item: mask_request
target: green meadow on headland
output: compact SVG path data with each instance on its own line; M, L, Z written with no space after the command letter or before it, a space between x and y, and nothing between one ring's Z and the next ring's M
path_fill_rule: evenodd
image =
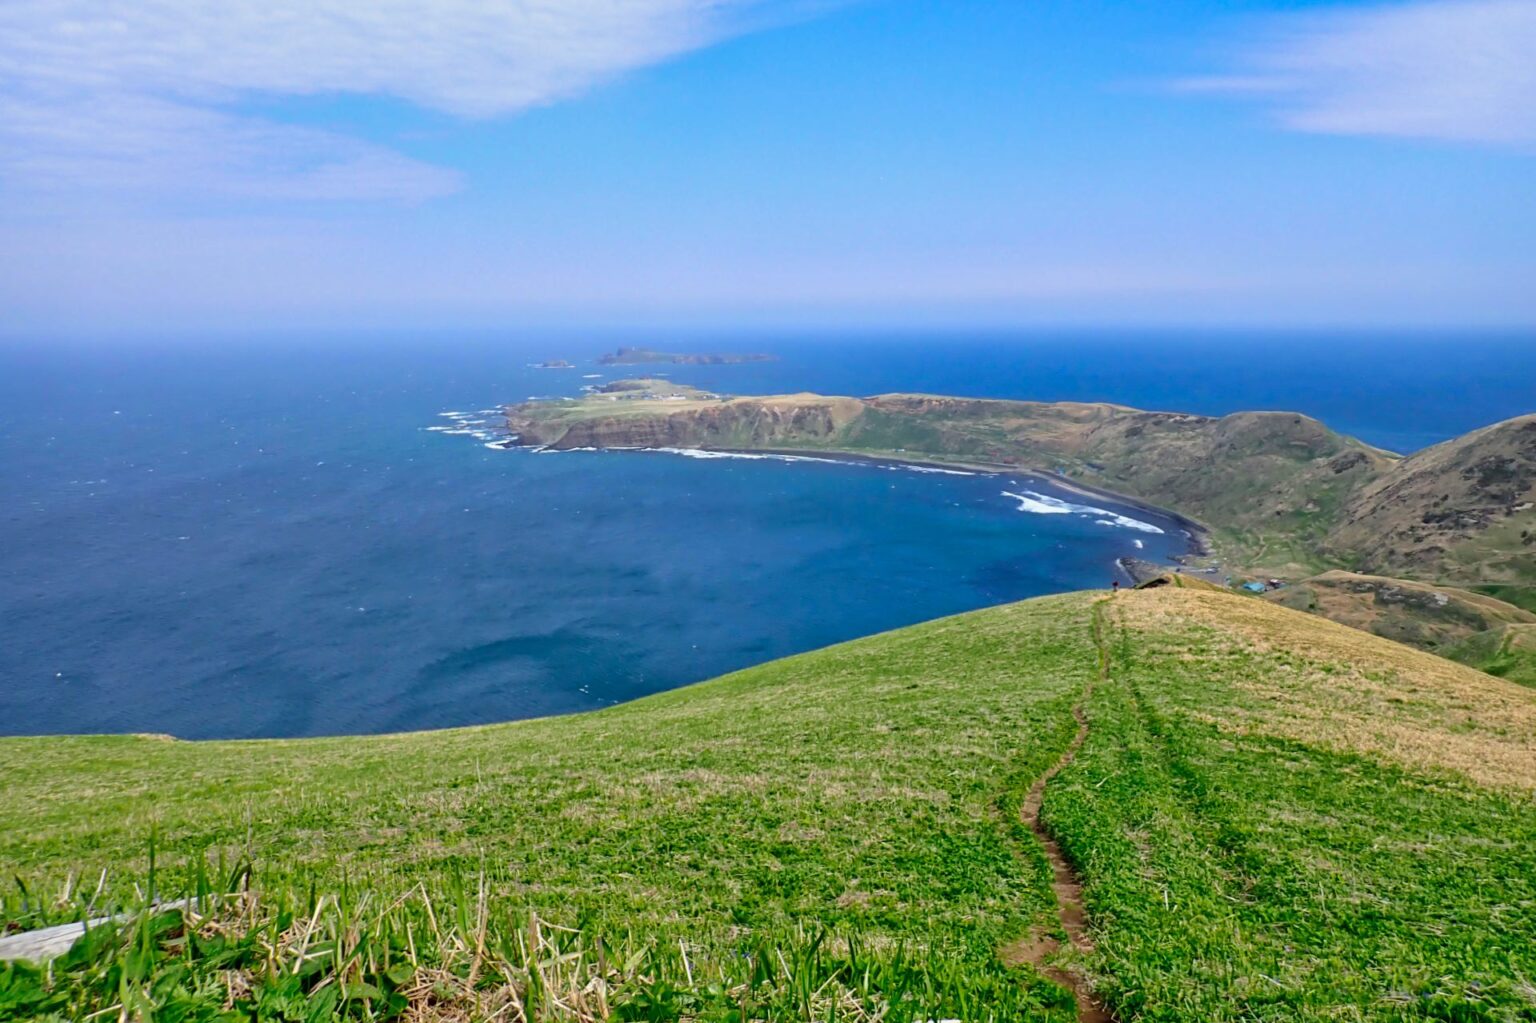
M601 1019L1078 1020L1066 979L1119 1020L1523 1020L1536 1015L1536 691L1314 617L1192 584L1117 594L1068 594L970 613L806 654L593 714L432 733L293 741L186 743L143 736L0 740L0 866L16 878L3 903L8 929L65 922L83 911L216 891L204 914L175 908L99 929L53 966L0 965L0 1017L76 1019ZM1056 950L1060 913L1043 847L1019 816L1026 792L1072 742L1079 703L1089 727L1083 745L1046 787L1041 817L1080 879L1091 947Z

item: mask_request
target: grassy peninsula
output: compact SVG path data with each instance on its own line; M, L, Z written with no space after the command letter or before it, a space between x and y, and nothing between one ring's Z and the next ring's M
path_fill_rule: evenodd
M1308 581L1307 598L1288 593L1289 605L1335 618L1433 649L1452 650L1472 634L1527 620L1520 608L1536 605L1536 414L1506 421L1406 457L1382 451L1297 413L1247 412L1218 417L1140 410L1112 404L1014 401L894 394L863 398L801 394L732 398L650 380L583 398L509 406L506 421L520 443L554 447L688 447L754 451L813 451L1053 474L1058 480L1184 514L1231 574ZM1431 593L1428 604L1399 598L1426 586L1480 591L1456 597L1449 610ZM1355 586L1349 598L1335 573L1343 571L1384 580L1386 586ZM1420 610L1435 612L1410 627L1405 620Z
M811 450L1038 471L1182 512L1208 527L1233 560L1260 570L1343 568L1485 585L1536 585L1536 414L1498 424L1405 458L1364 444L1296 412L1243 412L1220 417L1140 410L1106 403L1038 402L895 394L861 398L801 394L730 398L668 384L562 401L535 402L508 407L508 425L523 443L559 448L687 446L747 450Z
M295 741L188 743L132 736L0 740L0 866L23 883L3 900L8 928L57 922L107 905L237 885L241 896L142 918L121 933L107 926L52 969L0 965L0 1017L194 1019L1077 1019L1070 994L1049 978L1073 977L1120 1020L1515 1020L1531 1014L1536 943L1536 692L1312 616L1207 588L1170 586L1116 595L1071 594L979 611L803 655L593 714L433 733ZM1024 795L1073 738L1077 705L1089 727L1082 747L1045 788L1041 817L1080 877L1091 946L1031 957L1061 931L1047 860L1020 816Z

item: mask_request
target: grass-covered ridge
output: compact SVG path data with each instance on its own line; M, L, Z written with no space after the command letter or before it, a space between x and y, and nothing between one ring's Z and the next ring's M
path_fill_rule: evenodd
M108 871L102 903L146 882L148 834L157 834L160 892L193 891L198 860L254 863L252 907L181 939L176 918L139 942L162 949L162 961L108 950L46 980L23 971L0 975L0 1008L63 998L62 1019L111 1008L131 996L263 1019L385 1016L397 1008L421 1018L830 1018L1074 1019L1065 996L1026 965L1006 966L998 950L1056 926L1048 868L1017 814L1023 795L1075 733L1071 709L1099 670L1091 594L1072 594L987 610L834 647L595 714L434 733L341 739L195 744L124 736L0 741L0 869L27 882L5 898L6 920L27 926L65 919ZM1046 787L1044 816L1083 878L1095 951L1074 958L1121 1020L1531 1019L1536 1002L1536 692L1315 618L1220 592L1172 587L1121 594L1101 607L1109 668L1086 707L1091 730L1075 761Z

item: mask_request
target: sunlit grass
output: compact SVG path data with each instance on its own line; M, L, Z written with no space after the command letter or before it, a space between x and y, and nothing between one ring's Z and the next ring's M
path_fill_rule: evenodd
M80 1019L1073 1020L1067 994L998 951L1058 927L1046 862L1018 815L1023 795L1076 731L1070 708L1099 669L1089 593L977 612L805 655L596 714L436 733L324 740L194 744L125 736L1 741L0 868L16 878L0 900L6 926L26 928L161 903L93 936L48 969L13 965L0 974L0 1017ZM1055 965L1086 971L1119 1020L1526 1020L1536 1014L1536 692L1310 616L1193 585L1119 594L1102 606L1109 671L1087 707L1092 728L1075 761L1047 787L1043 817L1081 873L1095 951L1063 953Z

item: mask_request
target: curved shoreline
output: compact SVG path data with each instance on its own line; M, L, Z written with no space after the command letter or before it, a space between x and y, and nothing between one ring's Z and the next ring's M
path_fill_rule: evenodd
M883 464L924 468L961 470L990 475L1018 474L1035 476L1067 491L1120 504L1125 507L1160 516L1174 523L1189 537L1191 549L1184 557L1203 557L1212 554L1211 529L1188 515L1141 499L1082 482L1049 470L1014 464L940 459L932 456L908 457L896 454L878 454L840 449L798 448L735 448L694 446L691 450L748 455L811 456L852 463ZM608 448L604 450L657 451L657 448Z

